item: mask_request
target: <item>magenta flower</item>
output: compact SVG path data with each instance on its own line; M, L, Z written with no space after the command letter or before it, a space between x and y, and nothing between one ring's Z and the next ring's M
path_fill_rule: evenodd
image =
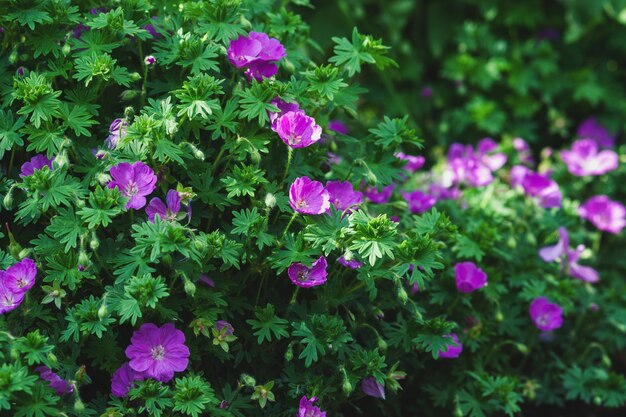
M587 282L594 283L599 281L599 273L594 269L587 266L580 265L577 263L586 247L583 244L574 249L569 248L569 236L566 228L559 227L559 240L556 245L544 247L540 249L539 254L542 259L547 262L551 262L560 259L564 268L570 276Z
M53 169L52 162L54 158L52 160L48 159L46 155L40 154L32 157L30 161L23 164L22 163L20 177L25 177L29 176L33 174L35 170L41 170L45 165L51 170Z
M425 157L419 156L408 155L402 152L394 153L394 156L401 160L406 161L406 163L403 169L411 173L416 171L423 167L425 163Z
M526 167L518 165L511 168L511 186L521 186L525 194L538 200L541 206L545 208L557 208L561 206L562 200L562 194L557 183L553 180L544 175L532 171Z
M153 55L149 55L144 58L144 63L148 66L152 66L156 63L156 59Z
M437 199L437 201L442 200L454 200L459 198L461 194L459 188L454 186L449 188L444 186L443 184L435 183L430 183L428 193Z
M384 187L379 191L376 186L369 186L365 189L364 194L368 200L374 203L379 204L383 204L388 202L393 192L395 186L393 183L385 187Z
M338 120L332 120L328 122L327 128L332 131L333 131L342 135L347 135L349 132L348 128L345 123L342 122Z
M344 255L342 255L339 259L338 257L338 262L342 265L351 269L356 269L360 268L363 264L355 259L356 258L349 259L351 260L347 261Z
M322 285L327 281L327 260L323 255L313 263L311 268L306 267L305 265L299 262L291 264L288 269L288 276L295 285L305 288Z
M268 112L269 117L272 127L274 127L278 118L288 112L305 112L301 110L298 103L289 103L284 101L279 97L275 97L270 103L278 108L280 110L277 112Z
M425 212L431 209L437 202L437 198L432 195L423 192L419 190L417 190L410 192L401 192L402 196L407 202L411 213L416 214L420 214Z
M115 371L112 377L111 384L111 391L113 395L121 398L127 396L129 391L134 386L134 382L140 380L144 380L145 378L143 374L132 369L129 362L125 362L122 366Z
M331 152L327 152L328 159L327 160L328 164L334 165L338 165L341 164L342 160L342 158L338 155Z
M487 284L487 277L486 273L472 262L463 262L455 265L455 275L456 285L459 292L468 293L475 291L486 286Z
M130 361L130 366L134 371L142 373L147 377L163 382L167 382L173 378L174 373L184 371L188 365L190 353L188 347L184 344L185 336L183 332L175 328L173 324L169 323L159 327L151 323L142 324L140 329L134 332L131 341L125 352Z
M142 209L146 204L146 196L154 191L157 178L152 169L143 162L138 161L132 164L125 162L117 165L111 168L110 172L113 179L108 184L108 188L113 188L117 187L122 195L130 199L126 204L125 208L130 209Z
M530 313L531 319L536 327L540 330L545 331L549 331L560 328L563 324L562 309L559 305L552 303L545 297L538 297L533 300L530 307Z
M245 75L250 79L254 78L260 81L265 77L272 77L277 71L277 66L273 63L285 57L285 49L281 43L276 38L270 38L267 34L259 32L250 32L248 37L241 35L235 40L231 41L227 52L228 58L232 65L238 68L248 67Z
M583 121L579 126L576 135L577 137L591 139L597 143L599 147L609 148L613 148L615 143L615 139L605 127L599 123L592 117Z
M0 315L13 310L19 306L22 302L24 298L25 293L15 293L5 286L5 278L6 274L5 271L0 271Z
M126 119L118 118L114 119L109 128L109 136L105 140L105 144L111 149L115 149L118 143L121 138L125 137L126 133L126 129L128 126Z
M49 368L45 366L40 366L35 369L39 374L41 378L49 383L49 386L56 391L59 396L73 393L74 389L72 385L63 379Z
M319 141L321 137L322 129L313 118L309 117L302 111L288 111L277 118L271 128L277 133L284 143L294 149L307 147Z
M326 412L321 411L319 407L312 404L317 401L317 397L311 397L311 399L307 399L307 397L303 396L300 401L299 404L298 417L326 417Z
M234 327L228 322L224 320L217 320L215 324L215 328L220 334L225 327L224 335L229 336L234 334Z
M617 169L618 165L618 157L617 153L611 150L605 150L599 151L597 142L590 139L581 139L574 142L571 150L560 151L561 156L563 160L567 165L568 171L573 175L579 176L596 175L602 175L610 171Z
M37 269L35 262L29 258L24 258L24 259L8 268L4 274L3 281L5 287L10 291L16 294L23 294L34 286Z
M493 139L489 138L484 138L478 142L476 154L480 161L485 165L492 171L496 171L500 169L506 163L507 159L506 154L496 152L499 146Z
M451 333L442 337L453 339L452 340L457 346L448 345L445 350L439 352L439 358L447 358L451 359L458 358L462 352L463 348L463 344L460 342L456 333Z
M518 157L521 163L530 165L534 163L534 161L530 147L527 142L523 139L518 137L518 138L513 139L513 145L514 149L518 152Z
M619 234L626 225L626 208L619 202L611 200L607 195L598 195L590 198L583 204L579 207L578 212L581 217L591 222L594 226L600 230L615 234Z
M265 78L269 78L275 75L278 71L278 66L272 62L260 61L256 61L251 63L244 73L249 82L250 81L255 80L261 82Z
M347 181L342 182L340 181L328 181L325 187L329 194L330 201L339 211L343 211L351 209L361 204L363 200L363 194L359 191L354 190L353 185Z
M172 221L176 221L178 213L180 212L180 206L181 200L180 195L176 190L170 189L167 194L166 199L167 206L160 198L152 198L146 208L146 213L148 216L149 221L154 222L156 214L163 220Z
M383 385L377 382L377 380L373 377L369 377L361 380L361 390L367 395L372 397L377 398L385 399L385 390Z
M330 206L330 196L328 192L320 182L312 180L305 176L296 178L292 184L289 191L291 207L297 212L302 214L317 215L326 212Z
M493 153L498 149L498 144L490 138L485 138L478 142L476 152L471 145L464 146L458 143L451 144L448 154L448 159L449 171L455 184L466 183L473 187L480 187L490 184L493 180L492 172L498 170L505 164L507 159L505 154L501 153Z

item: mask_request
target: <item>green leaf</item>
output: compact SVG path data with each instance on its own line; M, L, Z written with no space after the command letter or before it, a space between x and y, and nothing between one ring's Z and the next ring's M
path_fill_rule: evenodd
M265 308L257 308L255 315L257 320L249 319L245 321L251 325L254 331L253 333L257 338L257 343L261 345L265 339L268 343L272 341L272 333L277 341L290 335L287 329L289 322L286 320L276 316L274 306L268 303Z
M18 132L24 125L25 117L21 117L16 120L13 117L13 113L9 110L5 111L0 108L0 159L2 159L6 151L11 150L15 146L22 146L24 143L21 136L23 136Z

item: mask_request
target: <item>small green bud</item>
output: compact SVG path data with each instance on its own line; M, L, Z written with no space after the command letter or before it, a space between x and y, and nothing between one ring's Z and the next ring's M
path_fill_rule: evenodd
M408 299L408 295L406 291L402 285L400 284L398 284L397 289L397 297L401 304L406 304L406 303Z
M256 382L255 378L247 374L242 374L240 378L240 379L245 386L254 387L256 386Z
M100 320L102 320L108 315L108 311L105 300L103 302L98 310L98 316Z
M137 72L133 72L129 74L130 76L131 81L136 82L134 81L138 81L142 79L142 76Z
M18 55L16 50L15 50L11 52L8 59L10 64L14 64L17 61Z
M79 414L83 413L85 410L85 406L81 399L79 398L78 397L75 401L74 406L74 411Z
M277 201L275 195L271 193L268 193L265 197L265 206L269 209L273 209L271 208L275 207Z
M79 198L75 200L75 206L79 208L83 208L85 205L85 201L82 199Z
M63 151L55 157L54 162L57 166L62 167L68 164L69 163L69 159L66 151Z
M529 351L528 347L524 344L520 343L516 343L515 345L519 352L525 355L529 353Z
M47 355L48 364L53 367L58 363L58 360L55 354L51 352Z
M601 359L604 366L605 365L607 367L611 367L612 363L610 357L605 354L604 354Z
M19 353L17 349L11 347L10 354L11 359L16 360L20 359L19 358Z
M62 53L65 57L66 56L71 52L71 47L70 45L66 43L62 48Z
M25 248L21 250L18 255L19 259L23 259L27 257L32 253L32 249L30 248Z
M284 357L287 362L290 362L293 358L293 348L291 343L290 343L287 348L286 353L285 351Z
M344 378L342 386L342 389L343 393L347 396L351 394L349 393L352 393L354 389L353 385L351 383L348 378Z
M108 184L111 180L111 176L109 174L105 173L100 173L96 175L96 178L98 182L100 185L104 185Z
M495 319L498 322L502 322L504 319L503 313L499 310L496 312Z
M81 265L86 266L90 264L90 259L86 252L82 250L79 253L78 260L78 264Z
M261 159L261 155L258 150L254 149L251 153L250 156L251 160L255 165L260 163Z
M378 348L382 351L386 351L388 346L386 341L383 339L379 337L378 340Z
M96 250L98 249L100 244L99 241L99 240L94 232L91 237L89 244L90 248L95 251Z
M121 100L124 101L130 101L134 99L140 95L140 91L135 89L130 89L128 90L124 90L120 95Z
M602 405L603 402L601 397L597 395L593 397L593 400L594 404L598 406Z
M192 281L187 278L185 278L184 289L186 293L192 297L194 297L196 292L196 286Z
M13 199L12 192L13 194L13 188L11 187L8 191L3 200L3 204L6 210L11 210L13 203L14 200Z

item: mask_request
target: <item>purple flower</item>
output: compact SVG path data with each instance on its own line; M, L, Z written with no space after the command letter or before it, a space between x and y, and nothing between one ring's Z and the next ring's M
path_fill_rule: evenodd
M277 133L284 143L293 148L302 148L307 147L317 142L321 138L322 128L318 125L314 119L306 115L302 110L297 111L288 111L277 118L271 128Z
M59 396L73 393L74 389L72 385L63 379L49 368L45 366L40 366L35 369L39 374L41 378L49 383L49 387L55 390Z
M533 164L534 160L533 159L531 150L527 142L523 139L518 137L518 138L513 139L513 145L514 149L518 152L518 157L520 161L525 164Z
M406 161L406 163L403 169L411 173L416 171L423 167L425 163L425 157L419 156L408 155L402 152L394 153L394 156L401 160Z
M334 165L338 165L342 162L342 158L338 155L335 154L331 152L327 152L328 160L327 159L328 164Z
M297 212L303 214L316 215L326 212L330 206L330 197L328 192L320 182L312 180L305 176L296 178L292 184L289 191L291 207Z
M330 122L329 120L327 127L329 130L333 131L342 135L347 135L349 131L347 126L342 122L338 120L331 120Z
M374 203L379 204L387 203L392 195L395 186L393 183L385 187L383 187L379 192L377 186L369 186L365 189L364 194L368 200Z
M234 327L228 322L224 320L217 320L215 324L215 329L220 333L222 333L222 330L225 329L224 331L224 335L229 336L234 334Z
M125 137L126 133L126 129L128 126L126 119L116 118L118 119L114 119L109 128L109 136L106 138L105 143L110 149L115 149L119 141L119 139Z
M585 245L580 245L574 249L569 248L569 236L566 228L559 227L559 240L556 245L544 247L540 249L539 254L542 259L547 262L551 262L562 258L562 265L572 277L588 282L593 283L599 281L599 275L597 271L591 267L580 265L577 263L585 249Z
M228 58L232 65L238 68L248 67L247 76L261 81L265 77L271 77L276 73L277 67L273 62L278 61L285 56L285 49L281 43L276 38L269 38L267 34L258 32L250 32L248 37L241 35L235 40L231 41L227 52Z
M545 297L538 297L533 300L530 307L530 316L535 326L540 330L545 331L549 331L560 328L563 324L562 309L559 305L552 303Z
M23 76L26 70L26 68L22 66L20 66L19 68L18 66L17 73L19 76Z
M448 163L453 182L460 183L464 182L473 187L478 187L490 184L493 180L492 172L501 168L506 162L506 155L502 153L492 153L498 148L498 144L490 138L485 138L478 142L476 152L471 145L464 146L458 143L451 144L448 154Z
M111 390L112 394L118 397L126 397L131 388L133 388L135 380L136 381L145 379L143 373L135 371L130 365L128 361L114 372L111 382Z
M615 234L619 234L626 225L626 208L619 202L611 200L607 195L598 195L590 198L582 205L579 207L578 212L581 217L589 221L600 230Z
M19 306L22 302L24 298L25 293L15 293L5 286L5 279L6 275L5 271L0 271L0 315L13 310Z
M360 268L363 264L355 259L356 258L349 259L351 260L346 260L345 255L342 255L339 259L338 257L338 262L342 265L351 269L356 269Z
M10 291L16 294L23 294L34 286L37 269L35 262L29 258L24 258L24 259L8 268L4 274L3 281L5 287Z
M154 222L157 213L162 220L175 221L180 210L180 205L181 201L180 194L175 190L172 189L168 191L166 198L167 206L166 206L161 199L155 197L151 199L146 209L146 213L148 216L149 221Z
M88 26L84 25L81 23L79 23L72 31L72 36L77 39L81 37L83 32L90 30L90 29Z
M600 147L609 148L613 148L615 143L615 139L604 126L597 122L596 118L592 117L583 121L579 126L576 135L577 137L591 139L597 143Z
M260 61L256 61L251 63L244 73L247 79L250 81L253 79L260 82L265 78L269 78L275 75L278 71L278 66L272 62Z
M198 280L198 281L210 287L215 287L216 285L214 280L208 276L203 274L202 276L201 274Z
M322 285L327 281L327 260L323 255L313 263L311 269L299 262L291 264L288 269L288 276L295 285L305 288Z
M52 160L48 159L46 155L40 154L31 158L31 160L22 164L21 169L20 177L24 178L33 174L35 170L40 170L46 166L51 170L53 169L52 162L54 158Z
M487 166L491 171L496 171L500 169L506 163L507 159L506 155L503 153L499 153L495 152L499 146L493 139L489 138L482 138L477 145L477 156L483 164Z
M130 361L130 366L134 371L142 373L146 376L162 382L167 382L173 378L174 373L184 371L187 367L190 353L188 347L184 344L185 336L183 332L175 328L173 324L169 323L159 327L151 323L146 323L137 331L135 331L131 339L131 345L127 347L125 352Z
M299 404L298 417L326 417L326 412L321 411L319 407L312 404L317 401L317 397L311 397L310 401L305 395L300 400Z
M458 187L454 187L448 188L441 184L437 183L429 183L429 189L428 193L434 197L438 200L454 200L460 197L461 192Z
M329 194L330 202L340 211L348 210L361 204L363 200L363 194L359 191L355 191L351 183L347 181L342 182L340 181L328 181L325 187Z
M534 172L523 166L513 166L511 173L511 186L521 186L526 195L537 199L542 207L547 208L557 208L561 206L562 200L562 194L557 183L545 175Z
M611 150L605 150L599 151L597 142L590 139L581 139L574 142L571 150L560 151L561 156L563 160L567 165L568 171L573 175L579 176L596 175L602 175L610 171L617 169L618 165L618 157L617 153Z
M423 87L420 93L421 96L426 99L430 99L432 97L433 93L433 89L429 86L424 86L426 87Z
M146 204L146 196L150 194L154 191L157 178L152 169L140 160L132 164L125 162L117 165L111 168L110 172L113 179L108 184L108 188L113 188L117 187L122 195L130 199L126 204L125 209L142 209Z
M269 103L275 106L280 110L277 112L268 112L269 118L273 129L278 118L288 112L304 112L300 108L298 103L290 103L283 101L280 97L276 97Z
M144 62L147 66L152 66L156 63L156 59L153 55L149 55L145 57Z
M487 285L487 274L479 268L472 262L463 262L455 265L455 275L456 285L459 292L468 293L475 291Z
M416 214L420 214L425 212L431 209L437 202L437 198L431 195L425 193L419 190L416 190L411 192L403 192L401 193L403 197L407 202L411 213Z
M385 399L385 390L383 385L377 382L377 380L373 377L369 377L361 380L361 390L367 395L372 397L377 398Z
M442 337L453 339L452 340L457 346L448 345L445 350L439 352L439 358L449 358L451 359L459 357L463 349L463 344L460 342L456 333L451 333Z

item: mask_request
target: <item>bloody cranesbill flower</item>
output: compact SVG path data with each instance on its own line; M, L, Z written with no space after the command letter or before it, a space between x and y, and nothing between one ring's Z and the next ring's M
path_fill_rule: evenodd
M316 120L308 116L302 111L288 111L277 118L271 128L277 133L284 143L293 148L302 148L307 147L317 142L321 138L322 128L316 124Z
M125 352L130 361L130 366L134 371L142 373L147 377L163 382L167 382L173 378L174 373L184 371L187 367L190 353L188 347L184 344L185 336L183 332L175 328L173 324L169 323L159 327L151 323L144 323L139 330L135 331L131 339L131 345L127 347Z
M544 331L549 331L560 328L563 324L562 309L559 305L552 303L545 297L538 297L533 300L530 307L530 315L533 322L538 329Z
M0 315L15 309L21 304L24 298L25 293L16 293L7 288L5 284L5 278L6 274L5 271L0 271Z
M294 112L304 112L300 108L298 103L289 103L284 101L279 97L275 97L270 103L271 105L275 106L280 110L277 112L268 112L269 117L272 127L274 127L278 118L286 113L291 111Z
M445 338L450 338L454 342L455 346L451 345L447 345L445 350L439 352L439 358L458 358L462 352L463 348L463 344L460 342L456 333L451 333L443 336Z
M354 258L349 259L351 260L346 260L345 255L342 255L339 259L338 257L338 262L342 265L351 269L356 269L360 268L363 264Z
M228 58L232 65L238 68L248 67L245 75L250 79L254 78L259 81L272 76L277 72L277 67L274 62L278 61L285 56L285 49L281 43L276 38L269 38L267 34L259 32L250 32L247 37L241 35L235 40L231 41L227 52Z
M126 129L128 126L126 119L118 118L114 119L109 128L109 136L106 138L105 143L110 149L115 149L120 139L126 135Z
M330 206L330 197L328 192L320 182L312 180L305 176L296 178L292 184L289 191L291 207L297 212L303 214L317 215L326 212Z
M51 171L53 168L52 164L53 158L52 160L48 159L46 155L41 154L35 156L31 158L31 160L22 164L21 169L20 177L25 177L29 176L33 174L35 170L41 170L46 165Z
M421 214L431 209L437 202L437 198L432 195L423 192L419 190L417 190L410 192L403 192L401 193L403 197L407 202L411 213L416 214Z
M385 399L385 391L384 386L377 381L374 377L369 377L361 380L361 390L367 395L372 397L377 398Z
M361 204L363 200L363 196L361 192L355 190L350 182L346 181L328 181L325 187L329 194L330 201L339 211L343 211L352 208Z
M328 122L327 128L330 130L343 135L347 135L349 131L347 126L342 122L338 120L332 120Z
M149 221L154 222L157 214L162 220L175 221L180 210L181 197L178 191L172 189L167 192L166 200L167 206L160 198L152 198L146 208L146 213L148 216Z
M615 139L606 128L593 117L584 120L579 126L576 135L578 138L586 138L591 139L597 143L601 147L610 148L614 147Z
M272 62L260 61L256 61L251 63L244 73L244 74L249 81L255 80L261 82L265 78L269 78L275 75L278 71L278 66Z
M220 333L222 333L228 336L233 335L235 330L233 326L228 322L224 320L217 320L215 324L215 329Z
M4 274L4 284L6 288L16 294L20 294L24 293L34 285L37 271L35 262L29 258L24 258L24 259L8 268Z
M455 265L455 275L456 285L459 292L468 293L475 291L487 285L487 277L486 273L472 262L463 262Z
M590 139L581 139L576 141L572 145L572 149L561 151L561 157L566 164L569 172L573 175L579 176L596 175L601 175L618 168L618 157L617 153L611 150L603 150L599 151L597 142Z
M125 162L117 165L111 168L110 172L113 179L108 184L108 188L113 188L117 187L122 195L129 198L125 208L130 209L142 209L146 204L146 196L154 191L156 184L157 178L152 169L140 160L132 164Z
M598 195L590 198L583 204L579 208L578 212L581 217L589 221L600 230L615 234L619 234L626 225L626 208L619 202L611 200L607 195Z
M326 411L321 411L319 407L312 404L317 401L317 397L312 397L308 400L306 396L303 396L300 400L299 404L298 417L326 417Z
M403 169L409 172L414 172L422 168L425 163L425 157L421 156L408 155L402 152L398 152L393 155L399 159L406 162Z
M69 394L71 394L74 390L73 386L69 383L63 379L49 368L45 366L40 366L35 369L39 374L41 378L48 382L50 387L56 391L59 396Z
M511 185L515 187L520 185L526 195L536 198L542 207L547 208L557 208L561 206L562 200L562 194L557 183L545 175L538 173L532 171L524 166L518 165L511 168Z
M460 197L461 192L457 186L447 187L443 184L434 182L434 183L429 184L428 193L433 196L438 200L454 200Z
M325 283L327 279L327 261L324 255L314 262L310 268L299 262L290 265L287 272L289 277L294 284L300 287L306 288L321 285Z
M392 195L395 186L393 183L384 187L379 191L376 186L369 186L365 189L364 194L368 200L374 203L379 204L387 203Z
M578 261L585 249L585 245L580 245L574 249L569 248L569 236L566 228L559 227L559 241L554 245L545 247L540 249L539 254L542 259L547 262L551 262L561 258L563 268L570 275L575 278L592 283L599 281L599 275L597 271L591 267L579 265Z
M145 379L143 373L133 370L128 362L126 362L114 372L111 382L111 390L112 394L118 397L126 397L136 381Z

